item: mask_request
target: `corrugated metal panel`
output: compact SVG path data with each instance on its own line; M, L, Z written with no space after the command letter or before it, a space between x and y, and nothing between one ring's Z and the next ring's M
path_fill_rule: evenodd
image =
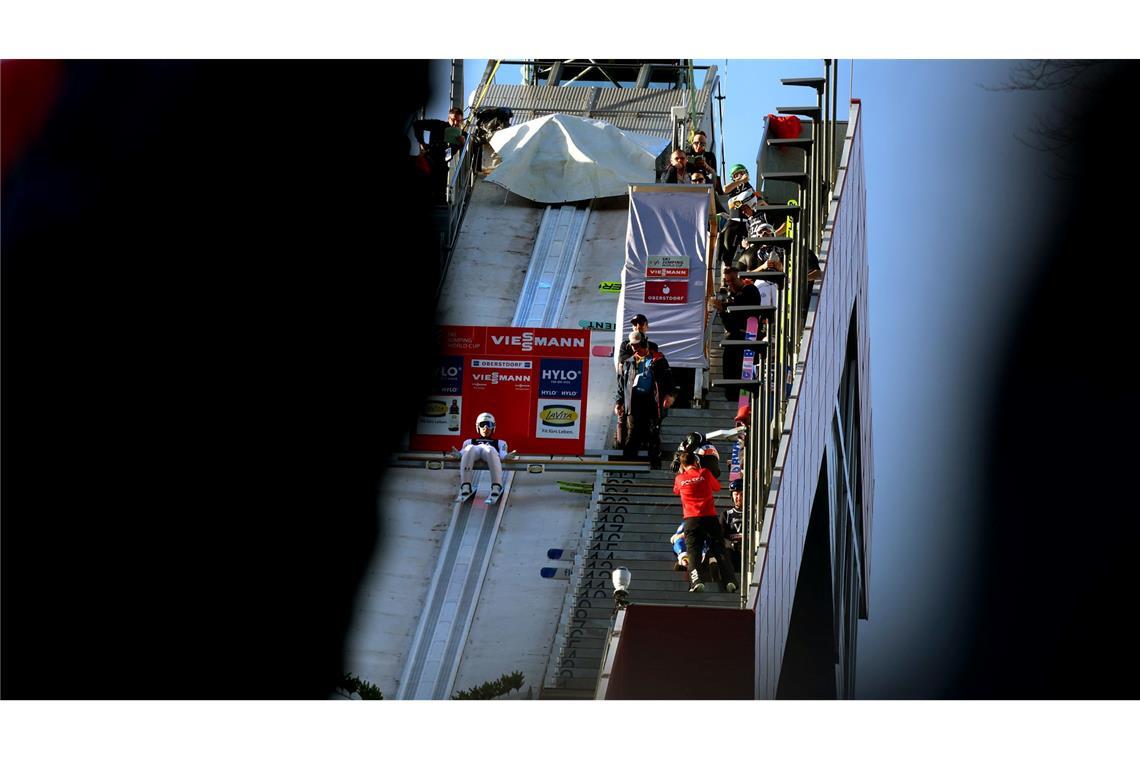
M672 137L671 107L685 105L689 91L642 88L581 87L556 87L495 84L489 87L482 102L483 106L510 108L514 113L513 123L517 124L551 113L563 113L598 118L624 130L630 130L665 138ZM692 92L698 114L698 123L706 107L714 78L707 87Z
M601 110L609 109L642 112L661 112L667 116L673 106L686 105L689 90L637 89L604 89L600 92L596 109ZM693 93L698 113L702 113L708 95L699 89Z
M616 110L636 112L656 112L668 114L672 106L681 105L684 100L684 93L679 90L641 89L607 89L599 93L596 110Z
M672 138L672 127L670 121L659 116L640 116L633 114L601 114L596 117L624 131L633 131L665 139Z
M507 107L516 112L515 124L519 122L519 111L540 111L570 113L582 113L588 108L592 90L598 88L580 87L558 87L510 85L491 85L483 101L482 106Z

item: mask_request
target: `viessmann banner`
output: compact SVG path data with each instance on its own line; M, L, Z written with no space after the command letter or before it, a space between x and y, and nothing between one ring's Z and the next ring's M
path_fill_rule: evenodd
M495 435L521 454L563 454L580 455L584 453L587 380L590 347L588 330L496 327L444 326L442 330L441 358L433 387L420 412L411 447L418 450L447 450L476 435L474 420L484 410L494 415L497 423Z

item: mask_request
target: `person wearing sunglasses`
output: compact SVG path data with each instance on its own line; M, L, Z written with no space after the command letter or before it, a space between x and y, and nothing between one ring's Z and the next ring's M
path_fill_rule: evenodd
M741 164L735 164L730 171L731 182L723 187L724 193L739 194L748 191L753 191L754 189L749 181L749 174L747 168Z
M460 481L459 500L467 500L474 496L471 474L476 461L480 459L486 463L491 474L492 482L489 495L484 502L490 507L497 503L502 493L502 461L517 454L517 451L509 451L505 441L494 437L495 419L493 415L484 411L476 419L477 436L464 440L461 450L452 449L452 455L460 457Z
M716 172L716 161L715 154L708 149L708 142L707 135L702 129L693 134L690 149L686 150L688 167L691 172L701 172L705 178L704 182L717 185L717 192L721 192L719 188L719 178Z

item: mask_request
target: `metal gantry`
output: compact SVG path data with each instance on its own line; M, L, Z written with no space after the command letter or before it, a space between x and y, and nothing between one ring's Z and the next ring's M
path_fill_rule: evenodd
M768 312L767 338L755 341L725 341L722 345L755 348L759 373L750 381L730 378L714 381L715 386L735 386L754 394L744 462L744 525L743 566L741 570L741 606L747 606L749 589L753 585L756 555L761 543L764 510L773 508L773 468L779 440L786 426L788 396L799 357L801 339L816 277L807 278L817 264L826 216L834 185L837 158L835 147L837 100L838 61L825 59L823 77L781 79L786 86L811 88L816 94L815 104L778 107L777 113L806 118L810 135L791 138L766 138L766 147L803 150L803 166L797 170L761 172L761 179L793 183L797 191L785 204L764 207L765 214L787 217L785 237L752 240L784 248L785 272L741 272L742 277L775 281L781 290L775 307L729 307L729 312Z

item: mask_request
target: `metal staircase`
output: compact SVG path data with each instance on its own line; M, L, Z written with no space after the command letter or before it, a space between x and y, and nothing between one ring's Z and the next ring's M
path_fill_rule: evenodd
M614 610L611 570L624 565L631 570L630 603L739 608L740 593L719 593L716 584L708 583L702 593L689 593L687 575L672 569L676 559L669 540L681 521L680 499L672 492L674 476L667 467L673 450L688 432L731 428L738 404L724 400L721 390L712 390L703 409L671 409L662 424L663 469L645 473L599 472L595 480L588 516L583 529L541 697L545 699L593 699ZM714 499L719 511L732 505L728 484L732 440L713 441L720 455L722 489ZM710 354L710 371L714 379L721 376L720 330L716 330Z

